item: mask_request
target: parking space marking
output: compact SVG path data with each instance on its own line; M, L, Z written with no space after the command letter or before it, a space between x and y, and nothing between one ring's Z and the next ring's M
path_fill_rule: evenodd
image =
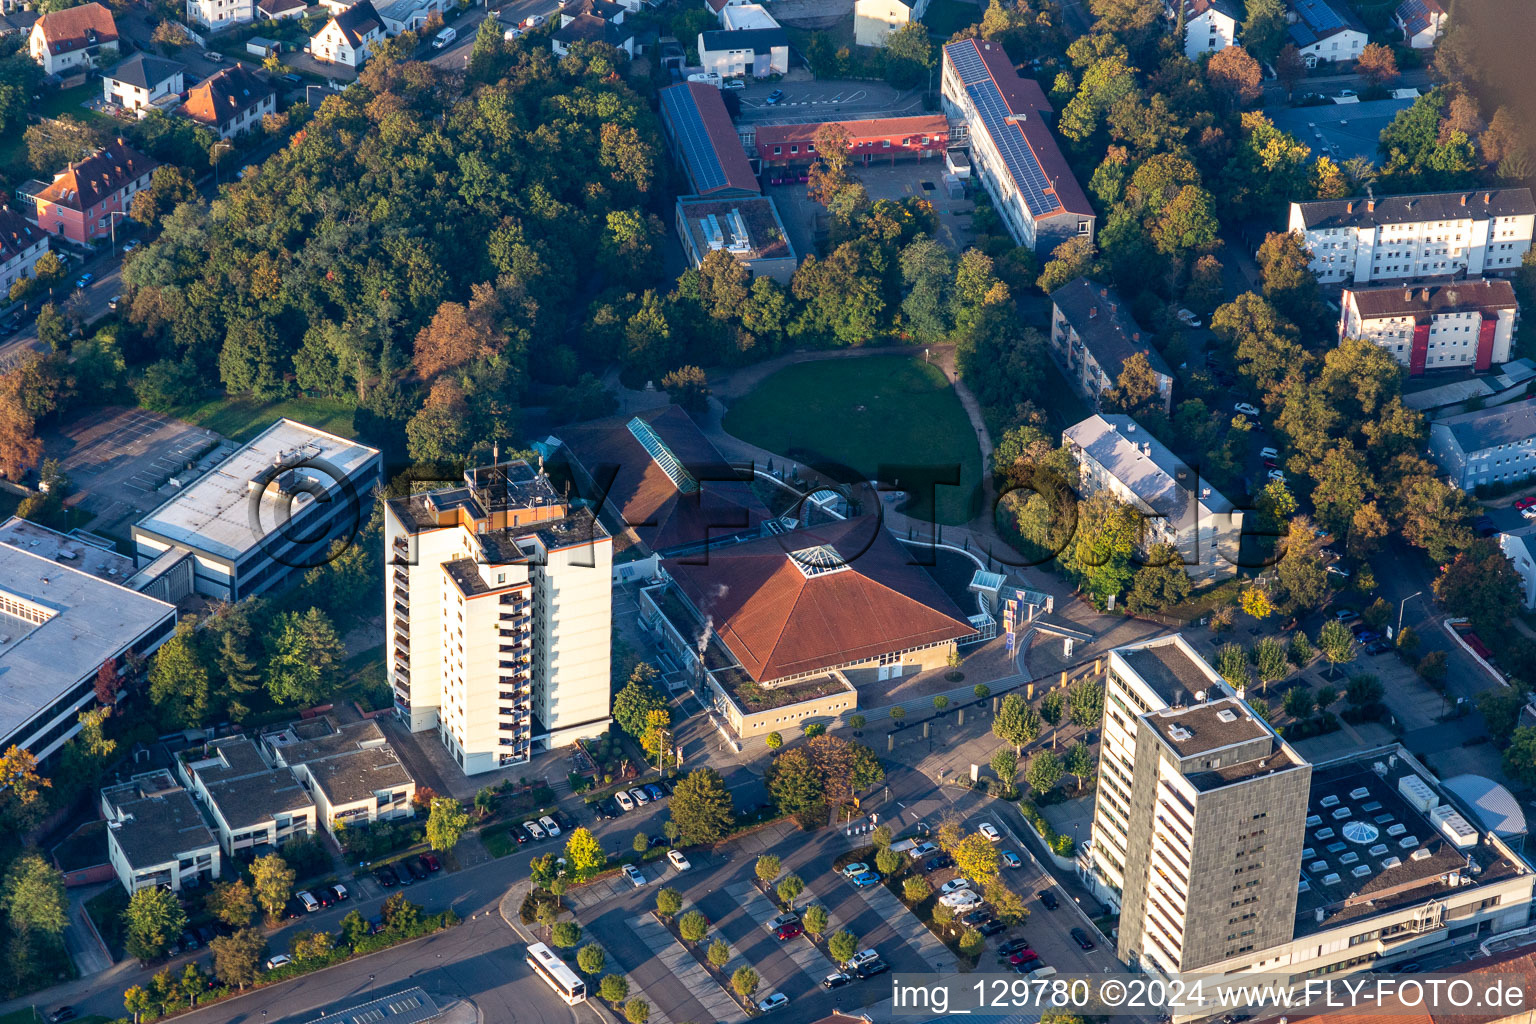
M722 990L715 978L699 963L697 959L674 938L669 930L648 913L629 921L629 926L645 947L653 952L691 995L719 1022L745 1022L746 1016L739 1003ZM652 1020L658 1019L658 1012L653 1005Z
M726 892L732 896L744 910L766 930L771 931L768 923L780 914L776 905L750 882L738 882L726 887ZM832 962L821 950L808 940L792 939L780 945L793 962L812 979L821 979L836 969Z
M935 972L950 973L957 970L958 964L955 957L903 903L882 884L877 884L855 889L876 912L880 914L898 935L906 937L910 943L917 947L917 951ZM911 917L910 925L902 920L903 915Z

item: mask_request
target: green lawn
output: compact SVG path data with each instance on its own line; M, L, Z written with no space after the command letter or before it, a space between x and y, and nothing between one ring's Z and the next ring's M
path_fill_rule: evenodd
M272 402L262 402L246 399L223 397L218 399L172 408L168 414L192 424L210 429L238 442L247 441L272 424L278 418L289 417L314 427L349 438L354 437L353 422L354 405L332 399L296 398Z
M766 379L749 395L736 401L725 416L723 428L738 438L814 467L828 466L833 476L846 477L834 467L850 467L856 478L874 479L880 466L933 467L942 474L945 467L959 467L959 486L940 486L937 490L937 522L956 525L970 520L980 495L981 457L971 425L955 393L938 369L906 356L877 356L826 360L789 366ZM916 517L933 520L934 512L920 496L907 511Z
M37 112L47 117L54 118L67 114L83 121L99 120L105 122L110 122L111 118L92 110L85 108L82 104L92 99L102 97L102 87L99 81L94 81L87 84L67 90L56 91L47 94L37 104Z
M931 36L946 42L957 32L982 20L985 7L959 0L932 0L922 20L929 30Z

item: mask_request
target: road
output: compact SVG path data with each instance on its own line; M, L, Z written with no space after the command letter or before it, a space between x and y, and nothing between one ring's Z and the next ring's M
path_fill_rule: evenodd
M529 17L537 15L549 19L561 8L557 0L515 0L490 11L482 7L476 7L452 23L458 34L453 44L433 54L428 61L434 65L443 68L462 69L467 65L479 24L488 16L497 17L505 27L520 25Z

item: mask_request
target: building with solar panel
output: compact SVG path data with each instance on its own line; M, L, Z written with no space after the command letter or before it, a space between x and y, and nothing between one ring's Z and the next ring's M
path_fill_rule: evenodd
M1036 80L1020 77L1000 44L976 38L949 43L944 47L942 93L945 112L952 125L963 125L968 133L970 157L975 171L1016 243L1046 256L1069 238L1094 235L1096 215L1066 161L1044 117L1053 111Z
M671 152L687 178L689 194L716 197L760 195L762 191L718 89L706 83L685 82L662 89L659 94L662 125Z
M1404 41L1410 48L1419 49L1432 48L1447 27L1448 13L1438 0L1405 0L1396 9L1393 16L1394 23L1403 34Z
M1365 26L1350 8L1340 0L1290 0L1288 34L1290 41L1296 45L1307 67L1315 67L1320 63L1357 60L1369 40Z
M535 749L551 749L600 734L609 727L612 538L590 511L569 505L543 471L519 460L466 470L462 486L392 499L386 503L383 541L386 566L385 608L390 624L386 663L395 698L395 713L414 732L435 731L466 776L527 762Z

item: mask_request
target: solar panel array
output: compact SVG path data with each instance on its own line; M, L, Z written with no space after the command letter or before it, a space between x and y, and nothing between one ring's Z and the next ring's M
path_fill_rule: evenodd
M701 194L723 186L727 183L726 175L712 143L690 89L686 86L679 86L662 91L664 106L673 127L674 137L681 151L696 191Z
M1011 115L995 83L988 77L965 88L993 142L1022 196L1032 216L1040 217L1060 209L1062 203L1050 189L1050 182L1018 126L1007 121Z
M968 85L990 77L985 64L972 41L966 40L946 45L946 50L953 66L963 85Z
M1299 17L1303 20L1320 35L1341 27L1344 23L1337 13L1324 0L1295 0L1295 8Z

